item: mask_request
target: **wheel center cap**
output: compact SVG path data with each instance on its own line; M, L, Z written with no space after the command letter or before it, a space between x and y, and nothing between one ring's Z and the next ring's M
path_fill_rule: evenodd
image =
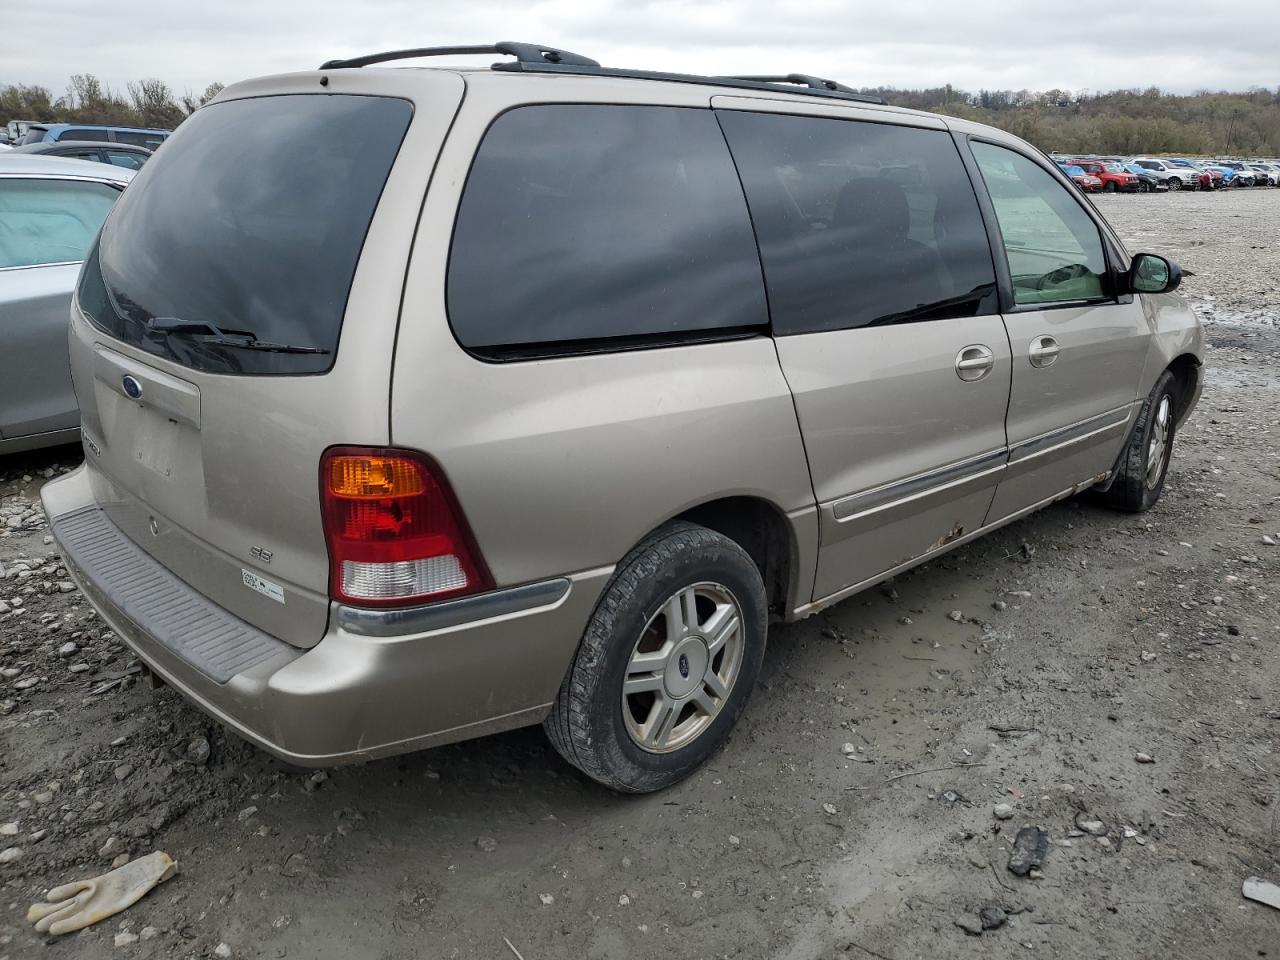
M682 641L670 655L664 674L664 685L668 696L674 699L679 699L687 696L696 690L702 683L709 661L709 654L704 640L699 637L689 637Z

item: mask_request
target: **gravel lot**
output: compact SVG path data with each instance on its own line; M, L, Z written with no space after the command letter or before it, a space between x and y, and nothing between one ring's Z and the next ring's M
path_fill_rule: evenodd
M108 870L115 856L164 849L180 862L180 874L123 914L57 942L49 957L195 957L792 958L1161 957L1208 958L1280 956L1280 911L1241 899L1240 881L1255 874L1280 882L1280 651L1280 548L1263 541L1280 538L1280 227L1280 190L1096 198L1133 249L1169 252L1192 272L1183 289L1211 323L1208 385L1197 413L1179 437L1163 502L1146 516L1115 515L1078 500L1058 505L803 623L774 630L761 684L729 746L688 782L662 795L624 799L587 783L558 761L536 729L319 775L286 768L230 736L167 689L147 689L132 659L64 578L36 505L40 483L75 462L74 449L0 460L0 852L0 895L0 959L45 956L23 915L48 887ZM1006 870L1014 835L1025 824L1042 826L1051 841L1040 877L1019 879ZM1004 926L974 936L980 908L1001 907Z

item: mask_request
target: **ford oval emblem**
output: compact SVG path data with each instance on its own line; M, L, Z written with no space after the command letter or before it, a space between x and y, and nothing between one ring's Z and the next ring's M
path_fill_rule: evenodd
M139 380L129 374L122 378L122 387L125 395L134 400L141 400L143 393L143 387Z

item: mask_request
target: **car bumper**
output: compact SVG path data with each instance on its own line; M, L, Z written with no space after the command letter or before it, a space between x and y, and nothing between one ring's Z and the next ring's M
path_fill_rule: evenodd
M328 632L317 645L304 651L260 632L176 578L119 530L93 500L86 466L44 487L44 506L70 575L105 621L148 667L190 701L247 740L294 765L319 766L371 759L538 723L548 711L611 569L603 568L540 583L410 610L365 610L333 605Z

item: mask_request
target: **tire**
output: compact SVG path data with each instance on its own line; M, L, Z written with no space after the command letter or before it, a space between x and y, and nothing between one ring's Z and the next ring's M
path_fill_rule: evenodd
M1104 186L1104 191L1108 193L1113 193L1117 191L1117 187L1114 181L1108 181Z
M1129 512L1145 512L1159 500L1167 475L1176 427L1178 385L1172 373L1166 369L1161 375L1141 408L1127 447L1122 454L1117 475L1110 489L1103 494L1104 502L1112 508Z
M1173 177L1168 180L1168 186L1171 191L1177 191L1182 189L1182 181L1177 177Z
M723 744L747 702L763 661L767 629L767 598L759 570L739 544L713 531L690 523L675 522L651 534L623 559L599 600L543 729L563 758L596 781L620 792L638 794L665 789L690 775ZM630 677L632 692L624 696L624 680ZM709 650L717 635L723 639L718 648Z

